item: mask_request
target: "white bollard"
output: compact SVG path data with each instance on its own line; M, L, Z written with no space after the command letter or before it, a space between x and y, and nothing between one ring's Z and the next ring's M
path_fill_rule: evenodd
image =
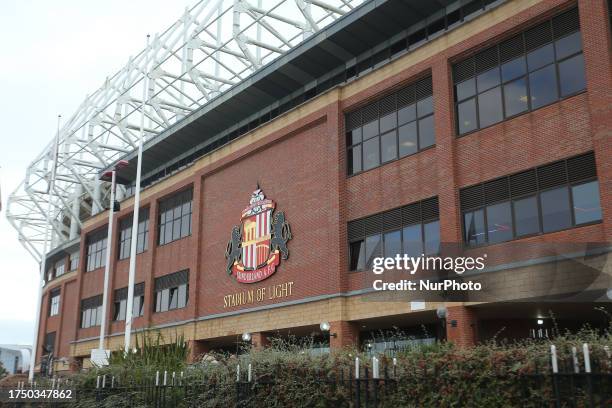
M182 385L183 379L184 374L183 371L181 371L180 376L180 385Z
M355 360L355 379L359 379L360 375L359 358L360 357L356 357Z
M236 371L236 381L239 382L240 382L240 366L238 363Z
M164 369L163 385L166 386L167 384L167 371L165 370Z
M102 388L105 388L106 382L106 374L104 374L102 378Z
M551 360L553 373L558 373L558 367L557 360L556 347L555 345L551 345L550 350L551 348Z
M159 371L156 371L155 385L158 386L159 386Z
M113 376L112 375L111 382L111 388L114 388L115 377Z
M374 379L378 379L380 378L379 367L379 362L378 358L374 357L373 357L372 361L373 369L373 377Z
M248 369L248 382L251 382L252 378L252 366L249 362Z
M100 388L100 376L97 376L96 381L96 387L97 389Z
M587 343L584 343L583 346L584 362L585 368L585 372L587 373L591 373L591 366L590 361L589 348Z
M175 373L173 370L172 375L172 386L175 386Z
M572 347L572 357L574 369L575 374L580 372L578 360L577 355L577 351L576 347Z

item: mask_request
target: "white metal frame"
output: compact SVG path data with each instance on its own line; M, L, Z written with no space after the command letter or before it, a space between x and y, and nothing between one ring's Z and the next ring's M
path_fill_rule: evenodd
M47 248L52 249L79 236L82 220L103 210L109 201L110 189L109 183L98 180L98 172L138 147L141 113L146 117L145 140L150 139L244 79L263 66L363 2L365 0L203 0L190 9L186 9L181 18L163 32L152 37L150 46L135 56L116 74L106 79L102 87L87 97L60 130L57 154L54 141L50 142L27 168L25 178L8 198L6 216L17 232L19 241L37 261L43 260L45 243L49 240ZM125 192L121 186L117 192L119 201ZM148 72L150 79L147 86L144 79ZM45 231L48 225L51 231L49 239ZM146 94L144 102L140 95Z

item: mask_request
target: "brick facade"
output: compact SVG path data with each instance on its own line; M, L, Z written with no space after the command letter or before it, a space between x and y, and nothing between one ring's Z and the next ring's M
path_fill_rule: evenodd
M579 7L586 71L587 91L460 138L456 136L451 63L576 3L559 0L513 0L406 55L346 85L331 90L195 162L191 166L142 191L141 206L149 208L150 217L148 250L137 256L136 283L145 282L145 315L134 320L134 330L157 326L167 333L183 333L191 342L193 358L209 350L208 341L235 343L237 335L252 332L254 346L266 345L265 334L282 329L312 328L316 331L321 321L331 321L332 349L360 343L360 322L381 319L390 327L394 316L416 324L438 322L434 312L439 305L428 302L420 318L408 317L411 312L406 302L382 303L361 301L365 272L349 272L346 222L434 196L439 198L441 242L462 243L462 231L458 189L585 152L595 151L604 222L520 240L526 242L612 242L612 52L605 0L580 0ZM426 75L432 75L436 147L347 178L344 127L344 113ZM225 273L225 249L233 226L239 224L241 212L257 184L287 217L294 237L289 243L290 256L269 279L253 285L241 284ZM87 220L81 234L80 269L61 280L62 300L60 316L48 317L46 293L58 285L53 281L45 288L40 335L57 330L58 356L86 357L97 342L99 327L80 329L80 299L102 294L104 268L85 273L87 233L106 226L108 215L105 211ZM162 246L157 245L159 201L184 188L193 188L192 235ZM154 278L189 268L189 299L187 307L161 313L154 313ZM469 305L447 304L446 338L463 347L478 342L478 313ZM127 286L129 259L118 260L118 222L132 212L133 198L127 198L115 220L115 234L110 245L112 267L107 316L112 319L112 290ZM281 298L265 296L260 302L224 308L224 296L264 287L267 291L292 281L292 294ZM107 347L118 348L122 345L123 322L109 322ZM533 270L527 270L516 283L515 295L528 297ZM492 246L491 251L503 252L511 243Z

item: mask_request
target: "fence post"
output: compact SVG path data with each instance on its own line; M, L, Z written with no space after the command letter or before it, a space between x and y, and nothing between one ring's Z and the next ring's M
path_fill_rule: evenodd
M559 408L561 403L560 398L558 382L558 366L556 348L555 344L550 346L551 356L552 376L553 382L553 386L555 397L555 407Z
M592 381L592 377L590 357L588 344L584 342L583 346L584 362L587 381L587 387L589 395L589 402L590 402L589 406L594 408L594 399Z
M380 375L379 364L379 360L377 357L373 357L372 362L372 366L373 366L372 370L373 386L373 397L374 407L378 407L378 391Z
M356 357L355 360L355 403L357 408L360 408L361 404L360 403L360 374L359 357Z

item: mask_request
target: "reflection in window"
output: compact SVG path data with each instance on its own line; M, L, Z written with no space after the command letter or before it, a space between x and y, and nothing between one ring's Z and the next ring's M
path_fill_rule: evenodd
M433 102L431 78L427 78L383 98L376 102L354 112L347 114L345 121L348 130L346 134L348 174L353 174L380 166L380 165L417 152L435 144L435 136L433 114Z
M463 217L464 242L471 246L489 243L498 243L535 234L553 232L584 224L600 221L602 216L594 155L592 152L474 186L462 189L460 193L460 198Z
M382 213L375 214L366 218L349 222L348 226L349 250L349 270L354 271L362 270L371 268L374 257L393 257L397 255L420 256L424 254L431 255L439 253L440 247L439 214L437 196L426 200Z
M539 108L582 91L586 88L581 36L579 26L577 9L572 9L551 20L509 39L459 63L454 65L455 96L457 119L457 131L460 135L489 126L516 115ZM542 45L542 38L548 38L548 42Z
M576 185L572 187L572 195L573 209L575 221L576 224L583 224L597 221L602 219L602 213L599 195L599 186L598 181L592 181L592 182Z

